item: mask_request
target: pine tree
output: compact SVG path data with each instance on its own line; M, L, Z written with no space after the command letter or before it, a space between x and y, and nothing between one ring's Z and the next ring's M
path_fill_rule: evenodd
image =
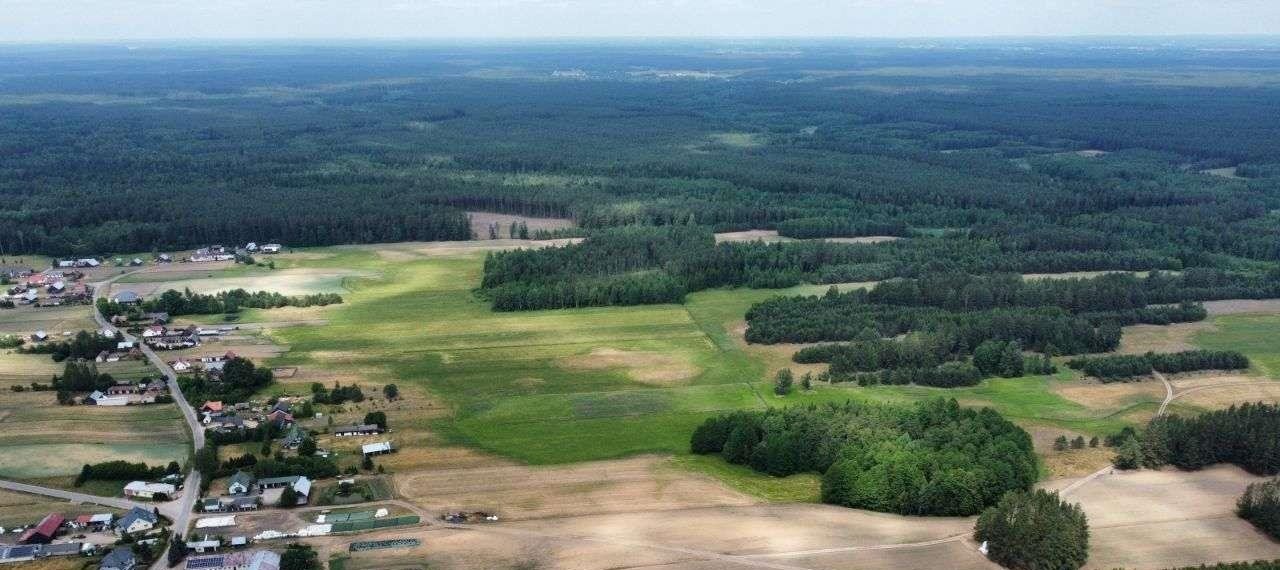
M1059 452L1066 451L1069 446L1068 440L1065 435L1059 435L1055 440L1053 445L1053 449Z
M774 391L777 396L785 396L792 393L794 381L793 374L790 369L784 368L777 373L775 379Z

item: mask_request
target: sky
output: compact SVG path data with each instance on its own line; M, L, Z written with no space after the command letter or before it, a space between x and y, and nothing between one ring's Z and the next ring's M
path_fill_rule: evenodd
M1280 0L0 0L0 42L17 42L176 39L386 39L628 37L912 37L1280 34Z

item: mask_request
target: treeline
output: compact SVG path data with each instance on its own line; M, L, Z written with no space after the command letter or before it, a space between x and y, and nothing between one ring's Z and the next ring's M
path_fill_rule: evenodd
M1192 418L1177 416L1163 416L1153 419L1139 437L1141 454L1140 462L1143 466L1153 468L1165 465L1173 465L1181 469L1196 470L1218 463L1232 463L1256 475L1274 475L1280 472L1280 406L1263 403L1248 403L1223 410L1208 412Z
M747 313L748 328L745 337L748 342L762 344L818 342L893 337L911 332L926 333L932 345L946 349L948 354L968 354L973 348L988 340L1017 341L1027 350L1056 354L1074 354L1115 350L1122 334L1119 326L1106 321L1097 327L1087 319L1074 316L1057 307L1016 308L971 312L953 312L927 307L909 307L865 304L855 297L841 296L835 299L812 297L779 297L754 305Z
M158 480L168 475L181 473L181 468L177 462L171 462L166 466L149 466L144 463L133 463L121 460L116 460L94 464L84 464L73 485L79 487L90 480L123 481L131 481L135 480L152 481Z
M1125 252L1083 252L1003 251L995 241L974 240L958 234L941 237L922 237L877 244L854 244L817 241L766 243L761 241L716 243L709 228L689 225L631 226L598 230L579 243L540 249L525 249L490 253L485 260L482 289L503 311L614 304L664 303L682 300L684 292L720 287L784 288L807 282L820 283L880 280L903 277L924 279L904 281L882 290L886 303L961 309L996 308L1052 304L1076 311L1095 294L1105 303L1092 308L1135 309L1145 305L1118 297L1125 292L1139 294L1141 287L1118 276L1105 285L1079 285L1077 279L1066 285L1040 285L1040 280L1018 285L1020 279L1013 275L984 278L945 275L971 273L1182 268L1181 262L1173 258L1130 256ZM1019 289L1010 295L999 292L1010 284Z
M260 291L250 293L242 288L210 294L193 293L189 288L181 292L171 288L158 296L144 301L140 307L143 312L168 312L171 316L234 313L245 308L269 309L289 306L297 307L323 306L343 303L342 297L335 293L322 293L288 296L276 292ZM100 298L97 302L98 310L106 317L129 313L131 309L110 300Z
M852 402L751 412L736 412L711 418L696 429L691 438L691 451L701 454L718 453L729 461L776 477L805 472L823 473L822 501L855 508L914 515L960 516L976 514L1010 490L1028 488L1037 478L1037 466L1028 434L990 409L962 409L956 402L938 399L910 406L871 405Z
M20 348L20 352L31 354L50 354L54 362L61 362L68 359L81 359L92 360L103 351L114 351L123 337L119 332L110 337L102 335L96 331L92 332L80 330L71 339L64 341L49 341Z
M1115 355L1073 358L1067 362L1067 366L1075 370L1079 370L1104 382L1109 382L1150 375L1154 371L1165 373L1176 373L1206 370L1242 370L1250 367L1250 361L1246 356L1236 351L1191 350L1173 353L1158 353L1150 352L1140 355Z

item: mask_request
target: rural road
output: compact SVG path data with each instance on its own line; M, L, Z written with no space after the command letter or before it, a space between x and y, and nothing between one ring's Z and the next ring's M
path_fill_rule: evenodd
M95 303L93 310L94 318L102 329L119 332L127 341L134 341L153 366L165 376L170 393L185 419L192 437L193 451L198 451L206 445L203 429L194 410L182 393L174 370L150 348L128 333L114 326L98 311ZM161 513L173 520L173 528L178 534L185 535L189 527L196 500L199 498L200 480L200 473L193 469L188 473L180 498L160 506ZM141 270L123 273L93 284L95 297L105 298L108 287L118 279ZM153 569L166 567L165 560L165 552L162 552L153 565Z
M135 502L124 498L104 497L69 491L19 483L10 481L0 480L0 489L63 499L76 503L91 504L126 510L136 507L150 508L150 505Z
M1102 476L1114 472L1114 467L1109 465L1081 479L1074 482L1059 492L1060 496L1064 497L1088 483ZM1155 415L1158 417L1165 414L1169 405L1177 396L1174 392L1173 386L1162 373L1153 370L1153 375L1163 383L1166 393L1165 397L1159 406Z

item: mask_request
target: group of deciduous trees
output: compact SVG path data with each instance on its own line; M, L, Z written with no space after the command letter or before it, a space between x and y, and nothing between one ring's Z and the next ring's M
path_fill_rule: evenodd
M732 413L709 419L692 434L691 449L696 453L720 453L728 462L747 465L760 472L778 476L804 472L823 473L823 502L879 511L923 515L971 515L994 503L1007 490L1028 488L1037 478L1036 465L1028 434L993 411L960 408L955 401L938 399L908 407L849 403Z
M195 293L188 289L181 292L170 288L158 296L145 300L139 308L138 312L166 312L172 316L234 313L245 308L269 309L289 306L296 307L323 306L342 303L342 297L335 293L322 293L288 296L276 292L260 291L251 293L243 289L237 289L210 294ZM97 302L98 310L106 317L129 313L130 308L101 297Z

